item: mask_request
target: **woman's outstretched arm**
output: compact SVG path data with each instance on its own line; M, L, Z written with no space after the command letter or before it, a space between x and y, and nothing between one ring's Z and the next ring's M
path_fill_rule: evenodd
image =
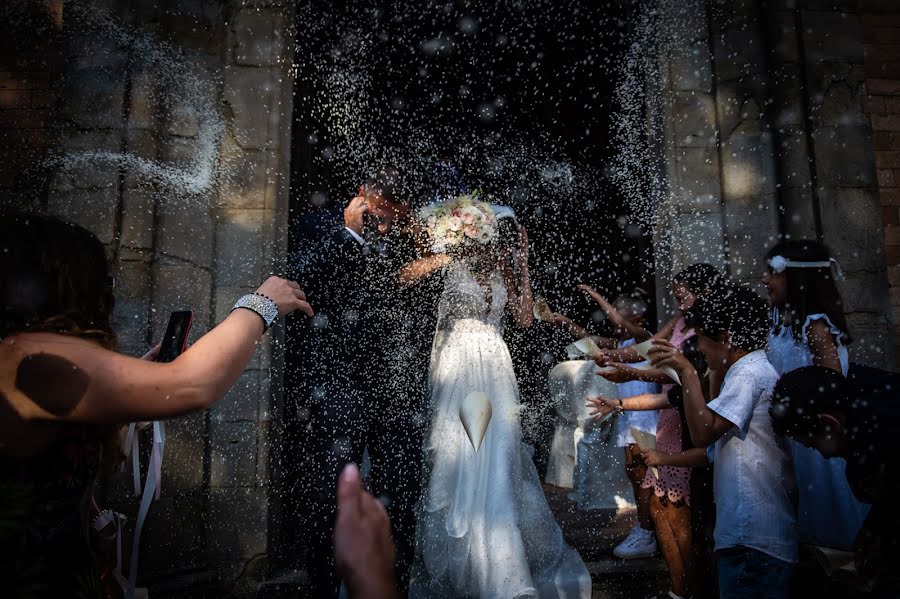
M257 313L239 308L171 363L157 363L122 355L80 338L49 333L27 333L7 337L0 346L0 391L12 409L24 420L43 420L106 423L170 418L208 407L223 396L246 367L264 331L263 321ZM275 300L281 317L298 309L311 316L312 310L297 284L272 276L257 291Z

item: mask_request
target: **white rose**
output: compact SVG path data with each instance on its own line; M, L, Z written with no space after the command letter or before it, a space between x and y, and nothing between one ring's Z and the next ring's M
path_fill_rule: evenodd
M463 224L462 219L456 216L452 216L447 219L447 226L449 230L454 232L458 231L462 228Z

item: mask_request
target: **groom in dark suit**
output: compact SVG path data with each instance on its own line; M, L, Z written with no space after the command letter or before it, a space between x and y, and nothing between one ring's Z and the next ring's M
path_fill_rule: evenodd
M295 238L316 236L301 255L295 255L293 276L300 281L317 313L306 332L303 364L288 379L303 386L299 396L308 420L306 448L310 455L304 476L309 505L296 506L305 512L311 597L336 596L339 583L334 568L332 541L336 509L335 484L340 471L347 462L361 463L366 449L371 461L370 490L386 504L397 549L396 570L401 591L406 589L414 549L415 505L419 497L422 430L420 411L425 388L436 300L429 282L411 288L400 284L399 271L417 256L408 222L414 193L395 169L386 169L371 177L343 210L342 220L329 220L327 216L299 223Z

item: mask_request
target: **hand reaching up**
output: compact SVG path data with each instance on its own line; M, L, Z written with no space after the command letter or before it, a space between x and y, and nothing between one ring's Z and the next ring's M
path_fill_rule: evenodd
M334 536L335 561L338 573L346 585L352 599L395 599L399 597L395 584L394 569L395 548L391 536L389 518L382 504L370 494L362 490L359 470L355 464L348 464L339 478L337 492L338 512Z
M603 416L614 410L618 404L618 400L607 398L602 396L587 398L586 405L589 409L589 416Z
M585 293L589 297L599 304L609 320L612 324L621 326L625 323L625 319L605 297L588 285L584 284L580 284L576 287Z

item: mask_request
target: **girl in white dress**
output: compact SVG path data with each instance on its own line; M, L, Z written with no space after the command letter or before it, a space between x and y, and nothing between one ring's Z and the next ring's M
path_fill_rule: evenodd
M510 354L502 336L507 313L521 326L530 326L533 318L528 265L528 243L524 228L515 227L510 235L503 235L503 225L499 239L470 258L441 259L445 266L445 284L439 304L439 322L431 358L430 377L432 406L431 428L424 445L428 480L420 505L416 537L416 557L411 584L410 597L557 598L589 598L591 593L590 576L578 553L565 543L561 530L547 504L531 454L521 440L519 394ZM493 415L477 453L459 420L460 403L473 391L485 392L491 400ZM514 226L513 218L500 220Z
M768 269L763 278L773 310L773 326L768 345L767 357L780 376L802 366L816 365L831 368L847 376L849 362L847 346L851 341L839 293L833 277L839 272L826 247L814 241L798 240L779 243L766 254ZM792 452L799 495L798 520L801 542L850 550L868 511L868 506L859 502L853 495L845 476L846 462L840 458L827 459L815 450L791 441L790 446Z

